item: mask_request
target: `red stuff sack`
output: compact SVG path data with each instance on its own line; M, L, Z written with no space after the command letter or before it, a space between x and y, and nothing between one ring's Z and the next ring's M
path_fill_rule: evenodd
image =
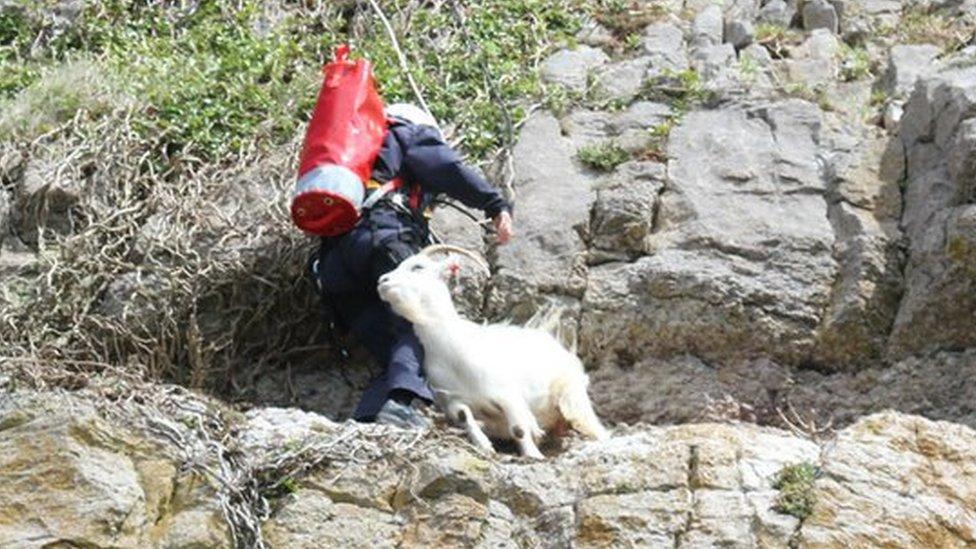
M363 59L349 60L349 46L341 45L336 50L334 59L324 67L324 81L308 127L301 156L297 182L291 205L291 213L294 223L305 232L320 236L336 236L349 231L358 221L364 198L366 182L370 179L373 165L387 131L387 125L382 101L376 89L370 63Z

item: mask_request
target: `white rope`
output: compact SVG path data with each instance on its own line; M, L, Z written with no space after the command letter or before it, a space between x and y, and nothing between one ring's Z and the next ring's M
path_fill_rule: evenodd
M384 13L376 0L368 0L371 6L381 20L389 36L392 45L397 55L401 68L405 75L422 109L430 116L436 120L430 110L411 74L405 55L400 47L393 28L390 22Z

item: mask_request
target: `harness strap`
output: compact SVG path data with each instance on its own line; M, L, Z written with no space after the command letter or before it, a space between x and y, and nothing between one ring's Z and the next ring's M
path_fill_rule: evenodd
M371 181L366 187L374 189L364 201L362 205L363 210L368 209L375 205L378 201L391 192L399 190L405 185L401 178L397 177L382 185L378 185L375 181ZM419 211L422 201L422 190L418 184L411 184L408 194L408 206L413 211Z

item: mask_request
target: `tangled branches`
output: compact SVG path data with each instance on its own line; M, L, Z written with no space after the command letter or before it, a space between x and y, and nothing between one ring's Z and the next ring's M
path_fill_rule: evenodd
M18 180L21 238L32 239L39 250L40 275L30 281L30 295L5 303L0 316L0 355L146 365L153 377L223 392L236 390L260 369L282 358L285 350L305 346L315 337L312 297L301 272L310 244L290 226L285 206L285 189L290 185L296 141L271 152L251 151L229 166L214 165L186 156L165 164L165 135L148 141L136 131L133 110L122 107L94 124L81 113L57 130L35 140L30 147L33 153ZM55 216L71 221L61 234L51 229ZM23 151L4 145L6 156L23 155ZM55 204L52 197L69 196Z

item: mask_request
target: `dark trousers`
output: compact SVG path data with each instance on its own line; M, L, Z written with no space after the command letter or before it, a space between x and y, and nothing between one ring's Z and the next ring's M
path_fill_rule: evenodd
M333 313L339 329L347 329L359 343L366 347L383 370L366 389L353 416L357 421L373 420L393 390L406 390L429 402L433 397L422 371L423 350L409 322L394 314L386 303L379 299L376 288L378 278L418 251L425 241L425 228L406 212L399 212L381 203L366 215L352 231L340 237L324 240L318 253L317 278L325 308Z

